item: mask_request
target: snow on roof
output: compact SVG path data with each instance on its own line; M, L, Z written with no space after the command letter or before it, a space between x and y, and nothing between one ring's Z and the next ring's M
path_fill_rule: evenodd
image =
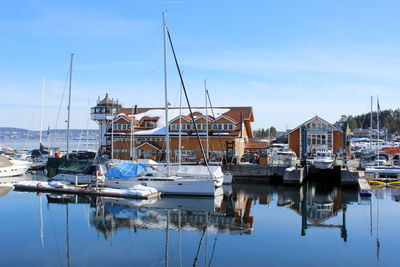
M157 124L157 128L165 127L165 110L163 109L152 109L142 113L136 114L134 116L136 120L140 120L144 117L159 117ZM168 114L169 122L179 116L181 110L177 109L169 109ZM214 112L216 116L217 117L231 110L227 108L225 109L219 108L221 109L214 109ZM192 113L198 112L203 114L207 113L205 108L201 108L199 109L192 109ZM189 109L187 108L182 108L182 115L185 116L190 115ZM208 110L208 113L211 113L211 110Z

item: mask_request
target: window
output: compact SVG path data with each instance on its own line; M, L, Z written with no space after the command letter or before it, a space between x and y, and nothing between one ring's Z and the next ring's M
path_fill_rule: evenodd
M332 145L332 135L330 134L328 134L328 138L327 143L328 145Z
M230 126L228 128L229 130L233 130L233 125L231 124L227 125Z
M321 137L321 144L324 145L326 144L326 137L327 136L323 135Z
M218 129L218 125L216 124L214 124L213 127L214 130L217 130Z
M228 129L228 125L226 124L222 125L224 126L224 130L227 130Z
M182 127L183 130L186 130L186 124L183 124Z
M312 144L315 145L316 143L316 135L312 135Z
M218 124L218 129L221 130L222 129L222 125L220 124Z

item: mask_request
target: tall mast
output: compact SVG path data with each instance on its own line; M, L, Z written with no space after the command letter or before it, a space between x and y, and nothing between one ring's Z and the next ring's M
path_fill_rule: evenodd
M131 117L132 118L131 125L131 133L130 137L131 143L131 149L130 147L132 157L132 161L134 160L136 155L135 150L135 140L134 136L135 123L133 121L134 115L133 117L134 113L134 108L132 108Z
M369 142L370 146L370 150L372 150L372 137L373 121L372 123L373 119L372 111L373 107L373 96L371 96L370 111L370 127L369 136L370 140Z
M166 157L167 171L167 175L170 176L170 149L169 130L168 109L168 103L167 82L167 74L166 53L166 25L165 12L163 12L163 35L164 45L163 49L164 55L164 79L165 99L165 115L166 135Z
M41 106L40 123L40 131L39 140L40 138L39 142L41 146L42 143L42 137L43 121L43 113L44 97L45 82L45 78L43 78L42 83L41 101Z
M179 127L178 144L178 164L180 167L182 158L181 156L182 138L182 132L181 134L182 128L181 120L182 112L182 93L183 89L181 84L180 87L180 103L179 120ZM182 70L182 74L183 76L183 72Z
M380 129L379 121L380 111L379 102L379 98L377 96L377 163L378 167L380 165L379 162L379 145Z
M209 144L208 127L208 107L207 90L207 85L206 80L204 80L205 92L205 99L206 117L206 158L205 160L208 164L209 154Z
M67 159L69 159L70 150L69 146L70 130L70 117L71 99L72 79L72 74L73 58L74 54L72 52L71 55L70 65L69 89L69 94L68 107L68 111L67 128Z
M90 117L89 115L90 113L89 113L87 119L87 123L86 136L86 150L89 151L89 121ZM88 97L88 109L89 111L90 112L90 101Z

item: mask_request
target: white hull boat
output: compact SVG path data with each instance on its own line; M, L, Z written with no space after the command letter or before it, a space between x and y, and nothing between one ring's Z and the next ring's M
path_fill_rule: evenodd
M209 196L215 196L215 184L213 180L209 179L194 179L179 177L166 177L146 176L141 177L135 177L127 179L119 178L112 178L106 179L105 184L106 187L117 188L128 188L132 187L136 185L141 185L155 188L159 192L166 194L173 195L186 195Z
M173 176L178 176L184 178L196 179L201 180L213 180L216 187L221 187L225 182L229 183L229 176L224 174L220 166L214 166L192 165L171 165L170 168L170 174ZM167 173L167 166L158 166L156 171L165 176ZM232 177L230 177L230 184L232 180Z
M317 160L317 158L314 162L314 164L315 168L320 169L332 169L334 166L334 161L332 160Z
M331 151L327 150L317 151L317 155L313 162L315 168L324 170L329 169L333 169L333 168L335 164L335 158Z
M14 160L8 157L9 156L0 155L0 177L10 177L22 175L30 168L30 166L29 162L21 160Z
M29 168L29 166L10 166L8 167L0 167L0 177L8 177L17 176L25 174L25 173Z

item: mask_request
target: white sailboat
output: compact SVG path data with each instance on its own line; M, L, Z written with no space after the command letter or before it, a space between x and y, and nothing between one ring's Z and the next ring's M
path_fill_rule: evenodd
M113 188L129 188L138 185L142 185L152 187L165 194L182 195L201 195L214 196L215 192L215 182L211 179L200 179L196 177L185 177L177 175L178 171L174 172L171 172L170 159L169 125L168 114L168 99L167 76L166 53L166 34L167 28L165 18L165 14L163 14L164 54L164 74L165 108L166 139L166 161L165 174L158 172L154 175L137 176L133 177L125 178L112 177L105 180L105 186Z

